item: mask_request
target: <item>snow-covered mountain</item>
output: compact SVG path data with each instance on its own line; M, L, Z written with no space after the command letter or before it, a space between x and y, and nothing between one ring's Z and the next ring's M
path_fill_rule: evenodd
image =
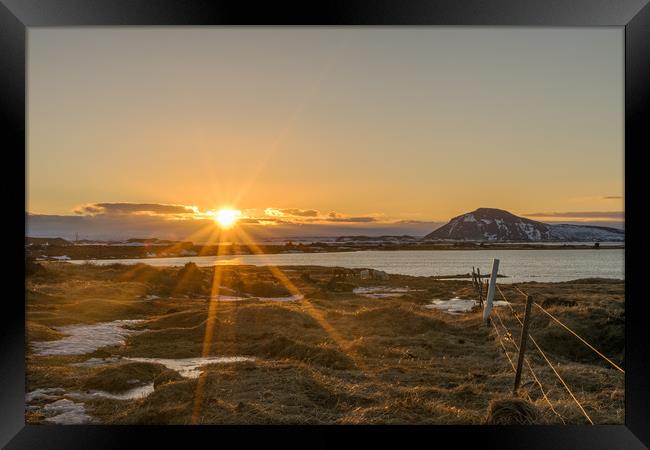
M474 211L452 218L448 223L425 236L422 240L456 240L479 241L624 241L624 231L614 228L595 226L562 224L552 225L516 216L504 210L489 208L480 208Z

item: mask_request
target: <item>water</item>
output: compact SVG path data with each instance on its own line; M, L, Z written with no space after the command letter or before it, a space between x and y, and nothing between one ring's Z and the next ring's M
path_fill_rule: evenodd
M594 277L624 279L624 249L602 249L566 250L557 249L547 250L435 250L367 251L324 253L301 253L262 255L249 255L132 259L117 259L85 261L81 260L70 261L77 264L87 262L103 265L119 263L126 264L146 263L155 266L181 266L189 262L194 262L200 266L225 265L272 265L285 266L296 265L335 266L349 268L368 268L382 270L388 273L418 276L439 276L471 273L472 266L477 267L485 274L490 272L493 258L500 258L500 273L509 277L498 280L502 283L522 282L526 281L555 282Z

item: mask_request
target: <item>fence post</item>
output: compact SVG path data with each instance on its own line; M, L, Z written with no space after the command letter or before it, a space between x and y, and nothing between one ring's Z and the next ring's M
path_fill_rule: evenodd
M480 272L480 268L477 268L477 281L479 297L479 302L482 307L483 305L483 281L482 283Z
M487 323L492 308L494 295L495 293L497 276L499 264L499 259L493 259L493 265L489 283L487 296L486 303L484 310L483 317L484 322Z
M524 360L524 356L526 349L528 337L528 330L532 305L533 301L532 296L528 295L526 298L525 314L524 316L520 340L519 347L519 352L516 371L514 384L514 388L513 392L516 393L519 387L521 379L521 374Z

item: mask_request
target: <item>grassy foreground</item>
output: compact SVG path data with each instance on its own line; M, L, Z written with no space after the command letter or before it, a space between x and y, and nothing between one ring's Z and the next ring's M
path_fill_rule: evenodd
M27 321L27 392L45 388L63 388L64 392L104 391L118 394L136 385L154 382L155 391L145 398L130 400L91 398L84 401L86 411L96 422L122 424L336 424L482 424L501 399L517 403L511 396L514 373L492 327L483 325L480 310L458 315L424 307L434 299L475 298L469 281L393 275L369 278L359 270L313 267L284 267L280 269L305 297L296 301L271 301L258 298L292 295L266 267L224 266L220 282L223 295L248 297L241 301L210 301L214 268L153 268L149 266L99 266L49 262L29 265L26 283ZM566 283L524 283L517 285L618 364L624 364L624 281L580 280ZM531 332L596 424L621 424L624 420L624 376L610 367L540 311L534 308ZM132 327L140 331L127 337L124 345L104 347L83 355L36 355L32 343L64 338L58 327L79 323L90 324L123 319L145 319ZM584 416L536 352L530 349L529 358L557 414L552 411L527 369L524 373L520 393L531 413L526 416L529 423L586 423ZM210 336L209 356L250 356L256 360L204 366L200 378L186 378L160 364L128 361L122 358L191 358L203 355L207 330ZM396 292L378 299L352 293L354 287L409 288L408 292ZM518 343L519 332L509 308L502 306L495 309ZM502 284L503 291L518 312L523 311L522 298L510 285ZM46 417L41 409L31 408L25 413L28 423L42 423ZM91 358L111 358L107 364L87 367L75 366ZM516 359L513 343L504 341L509 357ZM213 321L207 318L212 303Z

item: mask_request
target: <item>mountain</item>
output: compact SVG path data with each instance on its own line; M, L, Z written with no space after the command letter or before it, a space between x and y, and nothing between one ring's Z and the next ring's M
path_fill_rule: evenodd
M480 241L624 241L624 231L615 228L595 226L562 224L552 225L516 216L504 210L489 208L480 208L472 212L460 215L451 219L448 223L425 236L422 240L457 240Z

